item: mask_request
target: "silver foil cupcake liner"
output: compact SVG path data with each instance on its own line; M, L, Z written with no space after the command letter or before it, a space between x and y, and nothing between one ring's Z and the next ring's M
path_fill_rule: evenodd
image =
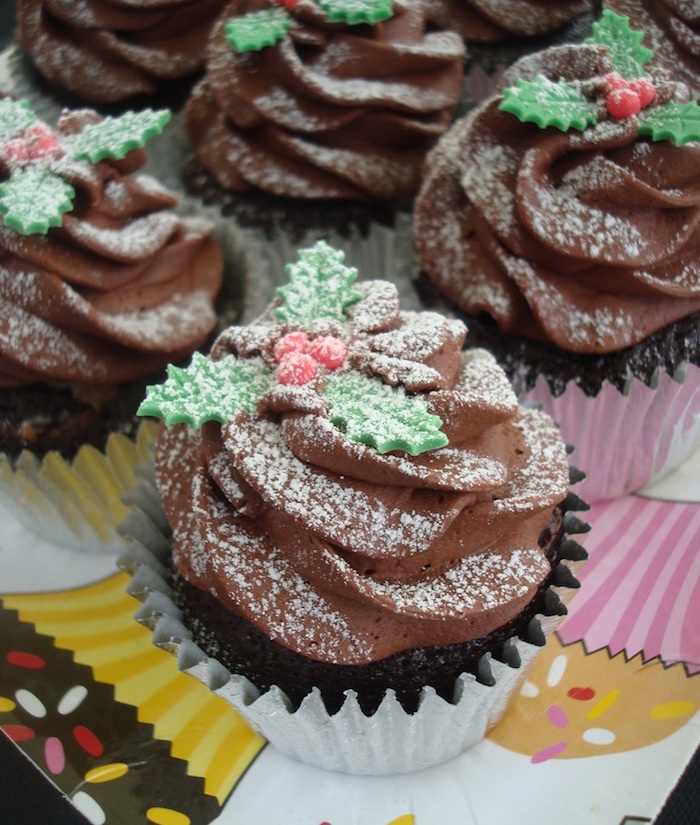
M230 704L253 729L288 757L319 768L353 774L382 775L412 772L435 766L454 757L481 741L487 732L499 722L512 698L516 696L535 658L566 613L565 604L579 586L574 574L586 554L582 547L566 535L562 542L553 583L545 594L546 615L538 614L530 622L526 641L513 636L503 647L497 659L489 652L479 661L478 676L465 672L456 681L453 699L447 702L430 687L423 688L416 713L407 713L390 689L373 715L365 716L353 691L348 691L340 712L330 716L317 688L307 695L296 711L283 691L275 686L263 693L244 676L232 674L219 662L204 653L181 620L181 613L173 600L169 583L170 532L150 473L142 468L140 484L126 496L132 511L119 530L128 538L128 545L116 564L132 576L126 590L142 603L134 618L152 630L152 643L176 656L179 669L194 677ZM571 512L566 512L564 524L568 533L584 532L589 528ZM570 496L570 510L586 509L576 496Z

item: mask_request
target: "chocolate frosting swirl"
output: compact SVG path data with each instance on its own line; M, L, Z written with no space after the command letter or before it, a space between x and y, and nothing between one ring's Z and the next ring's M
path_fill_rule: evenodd
M113 103L138 95L153 95L168 82L195 74L203 69L208 35L225 0L142 0L136 4L131 0L27 0L17 4L17 34L20 42L41 75L86 101L94 103Z
M288 10L295 22L287 35L275 45L256 52L237 53L224 39L223 30L228 18L270 6L268 0L238 0L226 7L210 39L206 77L195 89L186 107L187 125L197 157L219 183L232 191L262 190L294 198L338 198L358 200L391 200L416 192L420 165L425 153L450 124L457 104L462 76L463 44L454 33L428 31L423 5L395 0L393 17L375 26L331 24L312 0L301 0Z
M439 25L458 32L466 41L476 43L498 43L520 37L534 37L554 32L574 20L584 12L590 9L591 3L584 0L537 0L525 3L520 0L428 0L430 18Z
M503 97L495 96L452 127L429 157L424 184L415 204L415 242L420 263L438 287L467 313L489 312L504 331L550 341L565 350L582 353L604 353L620 350L700 308L700 145L692 142L678 148L668 141L654 142L638 134L638 118L609 119L601 108L599 121L584 131L541 129L498 109ZM554 81L563 78L601 88L613 66L604 46L560 46L519 61L506 79L506 84L543 74ZM664 79L665 75L652 71L659 100L687 100L687 88Z
M360 300L348 309L347 323L323 322L312 334L337 336L348 346L346 369L359 370L420 394L443 421L449 445L414 456L398 451L383 453L350 439L329 420L322 392L323 376L314 385L272 386L254 414L243 412L224 424L208 421L199 432L181 423L162 430L156 453L157 480L174 536L173 554L178 571L191 583L217 597L222 604L284 646L312 659L339 664L364 664L415 647L456 643L477 638L518 615L551 570L538 541L556 506L567 496L569 479L565 449L556 426L541 411L520 409L502 370L485 350L462 351L465 326L433 313L401 312L395 287L384 281L359 282ZM221 335L210 354L216 362L229 354L270 363L275 344L291 327L275 318L274 306L247 328L231 328Z
M215 325L214 300L222 281L221 253L208 221L180 218L171 210L178 200L149 176L132 176L146 161L146 151L134 148L123 160L102 161L92 165L58 157L49 163L76 190L75 208L64 215L62 225L42 234L24 235L0 225L0 387L12 387L38 382L72 386L75 396L84 396L88 388L105 387L143 377L183 357L202 344ZM63 113L56 130L57 137L81 130L85 125L101 119L96 113L88 111ZM0 181L10 172L0 159Z

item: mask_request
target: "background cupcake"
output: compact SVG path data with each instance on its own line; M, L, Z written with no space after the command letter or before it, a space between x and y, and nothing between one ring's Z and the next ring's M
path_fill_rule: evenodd
M51 89L72 104L80 101L98 105L109 105L158 95L160 104L173 105L178 96L182 97L195 77L204 67L206 44L211 27L225 0L146 0L136 3L125 0L75 0L69 3L27 0L17 4L16 27L18 40L39 76L50 84Z
M352 3L303 0L286 8L267 0L237 1L227 5L210 38L206 76L195 89L186 107L186 124L198 164L188 170L187 180L191 190L231 211L239 222L261 226L271 233L300 225L320 229L391 215L392 209L417 191L422 158L451 122L459 96L464 48L458 35L431 30L422 3L368 2L360 8Z
M139 423L135 413L147 381L154 379L169 361L180 361L204 344L216 325L215 299L222 282L222 253L208 221L178 217L172 209L178 200L151 177L134 175L145 162L144 142L162 129L169 116L167 110L132 113L107 119L87 110L63 113L55 129L40 121L26 102L5 96L0 99L0 248L2 252L0 299L3 312L0 378L0 445L6 457L5 476L13 479L13 466L25 449L39 462L24 463L25 471L40 472L44 455L54 451L71 460L84 444L103 449L112 432L134 437ZM24 493L6 489L6 495L23 509L29 504ZM43 529L52 531L52 517Z
M471 108L494 93L506 68L522 56L557 44L579 42L590 33L591 24L600 7L600 0L538 0L532 3L516 0L427 0L430 21L446 29L456 31L467 43L462 108Z
M558 429L544 413L521 409L494 358L482 350L462 351L465 327L434 313L400 312L396 289L385 280L353 284L356 273L342 263L343 255L322 242L302 252L269 310L253 324L224 331L207 359L200 356L188 371L172 370L166 384L151 388L141 410L166 420L156 453L156 480L172 530L173 574L167 574L169 547L152 533L120 561L132 571L143 563L167 613L182 617L187 630L166 621L156 637L173 650L179 645L164 633L192 639L220 664L193 663L205 654L187 653L188 664L284 752L323 767L360 773L393 773L439 763L479 740L495 722L538 649L566 611L562 603L577 585L570 567L586 555L566 534L587 529L572 511L586 508L569 490L570 471Z
M609 497L637 489L687 456L698 442L700 344L695 313L700 309L697 224L700 175L700 154L687 118L692 122L698 104L688 102L688 89L647 64L651 54L621 18L606 12L590 44L551 49L516 64L507 80L509 86L451 129L429 159L425 182L415 208L415 242L420 263L437 289L470 315L470 332L497 353L523 398L541 402L560 425L565 439L576 440L578 462L587 475L584 493L589 499ZM493 321L478 322L482 312Z

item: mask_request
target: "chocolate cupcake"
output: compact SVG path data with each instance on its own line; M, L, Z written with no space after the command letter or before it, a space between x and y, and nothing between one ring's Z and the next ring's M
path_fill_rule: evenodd
M69 3L40 0L28 0L17 4L16 17L17 38L37 74L66 105L85 103L101 107L119 104L137 108L137 102L159 99L160 105L182 103L192 84L204 67L207 38L225 0L87 0L75 0Z
M688 89L648 62L652 54L623 18L606 11L589 44L550 49L516 63L508 76L506 89L453 126L429 158L425 181L414 208L414 237L418 258L433 287L468 317L472 339L496 352L522 399L540 402L560 425L565 439L576 439L578 462L588 477L582 489L588 499L607 498L635 490L680 463L700 441L700 339L696 317L700 310L699 223L700 213L700 146L694 141L697 104L689 101Z
M284 7L269 0L236 0L227 6L210 36L206 76L195 89L186 107L186 124L196 159L185 172L188 187L207 201L218 202L241 223L264 228L267 232L321 229L391 219L391 213L418 190L421 160L453 119L459 96L464 48L458 35L431 30L422 3L378 1L364 4L304 0Z
M7 96L0 98L0 299L3 317L0 374L0 447L5 457L3 476L11 479L22 451L28 451L41 467L45 455L55 452L70 462L85 444L103 451L114 432L133 439L140 424L135 414L147 384L158 377L169 362L185 360L195 349L205 345L216 324L215 300L222 284L222 254L211 223L198 218L181 218L172 210L178 199L149 176L135 174L145 163L144 141L160 132L169 117L168 110L128 113L117 118L104 118L90 110L64 111L55 129L38 120L27 103ZM32 513L34 524L42 520Z
M574 513L586 507L570 490L570 470L558 429L544 413L519 407L502 370L485 350L463 350L464 325L433 313L401 312L395 286L385 281L358 282L338 251L321 241L288 267L289 279L266 312L252 324L224 331L207 358L199 357L187 371L172 370L165 385L151 387L141 412L165 419L155 456L156 482L172 532L172 550L149 519L124 526L136 539L119 564L137 574L130 590L140 595L146 579L167 619L156 628L156 641L179 653L183 666L206 680L275 745L299 759L328 768L359 773L401 772L439 763L478 741L496 721L539 647L565 613L564 603L577 585L571 569L586 553L566 534L587 529ZM156 624L150 602L139 614L145 622Z

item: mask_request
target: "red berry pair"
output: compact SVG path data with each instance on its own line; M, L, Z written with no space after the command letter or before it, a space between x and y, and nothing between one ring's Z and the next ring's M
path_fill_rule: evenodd
M347 347L343 342L333 336L321 336L312 340L303 332L293 332L286 335L277 342L274 348L274 356L278 365L276 372L278 381L283 384L300 385L306 384L316 377L319 364L331 370L338 369L345 361L347 354Z
M656 90L650 79L641 77L632 79L628 81L615 71L606 75L605 100L608 113L615 118L626 118L638 114L640 110L651 104L656 99Z
M5 146L5 154L8 160L21 163L25 163L51 155L61 154L61 147L56 137L50 128L43 124L35 124L26 130L23 137L9 140Z

